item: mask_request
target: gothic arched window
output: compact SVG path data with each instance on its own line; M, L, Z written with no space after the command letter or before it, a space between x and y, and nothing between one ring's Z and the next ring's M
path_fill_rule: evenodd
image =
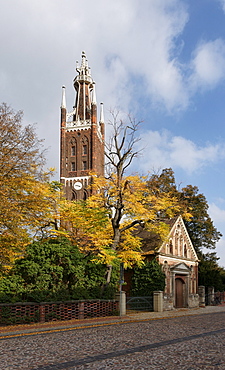
M87 137L85 135L82 139L81 146L81 152L82 158L81 167L83 171L89 170L90 169L89 158L89 141Z
M76 154L76 147L77 146L73 145L71 147L71 156L75 156Z
M185 243L184 248L184 257L187 257L187 247Z
M75 155L76 157L77 149L77 143L75 137L73 137L70 142L70 156L74 157Z
M77 143L75 137L71 137L73 138L71 139L69 148L71 160L70 158L70 165L67 167L70 169L68 170L73 172L77 170L77 161L76 157L77 151Z
M173 254L173 245L172 240L170 240L169 245L169 253L172 254Z
M87 144L83 144L82 151L82 155L87 155Z
M176 233L175 238L175 253L177 256L178 252L178 233Z
M71 170L72 172L76 171L76 166L75 162L71 162Z
M75 148L77 144L75 136L74 138L73 136L70 142L71 146L75 146Z

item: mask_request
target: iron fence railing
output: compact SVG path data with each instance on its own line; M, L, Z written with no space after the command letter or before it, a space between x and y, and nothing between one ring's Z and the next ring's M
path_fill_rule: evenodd
M205 304L208 305L219 305L225 303L225 292L217 292L213 293L206 293L205 296Z
M126 306L127 310L146 311L153 311L153 295L149 296L139 297L127 297L126 304Z

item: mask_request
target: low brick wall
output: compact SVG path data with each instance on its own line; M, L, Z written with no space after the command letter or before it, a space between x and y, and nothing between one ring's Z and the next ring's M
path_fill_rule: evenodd
M75 319L84 319L96 317L112 316L118 314L119 308L119 302L115 300L89 300L85 301L81 301L36 303L29 303L0 304L0 324L3 325L18 324L25 323L40 322L59 321Z

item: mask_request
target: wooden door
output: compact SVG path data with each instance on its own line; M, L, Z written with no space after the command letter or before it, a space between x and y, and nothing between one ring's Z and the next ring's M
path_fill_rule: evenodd
M176 278L175 281L175 304L176 308L180 308L184 307L184 290L183 292L184 287L184 283L181 278Z

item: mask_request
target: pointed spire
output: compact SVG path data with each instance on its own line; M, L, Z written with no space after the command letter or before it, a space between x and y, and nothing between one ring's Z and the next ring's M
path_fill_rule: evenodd
M92 98L92 104L96 105L97 103L96 97L95 82L93 82Z
M66 90L65 86L62 86L62 97L61 108L66 108L66 101L65 88Z
M95 96L93 80L91 74L90 68L87 61L85 52L82 52L82 57L80 66L76 65L76 70L78 74L74 79L74 87L76 91L75 105L76 113L74 121L77 121L79 115L81 121L90 120L91 109L91 105L96 106L96 96Z
M104 114L103 107L103 103L100 103L100 108L101 106L100 111L100 123L104 123Z
M91 73L90 68L88 65L88 61L86 57L86 54L83 50L81 57L81 64L79 68L79 64L77 60L76 63L76 70L79 74L80 75L87 76L91 77Z
M86 66L86 55L84 51L83 50L82 54L81 58L82 56L81 68L85 68Z

